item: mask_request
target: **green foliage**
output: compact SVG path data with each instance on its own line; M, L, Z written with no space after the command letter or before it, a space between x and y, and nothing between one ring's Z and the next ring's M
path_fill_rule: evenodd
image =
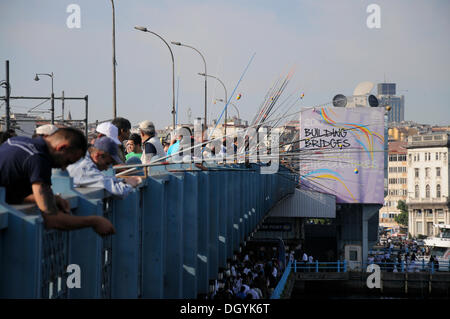
M397 209L398 209L402 212L396 216L395 216L394 220L399 224L406 226L408 226L408 209L406 204L404 201L400 200L401 201L398 201Z
M406 204L405 201L399 200L398 202L397 209L399 209L402 213L404 212L408 213L408 209Z

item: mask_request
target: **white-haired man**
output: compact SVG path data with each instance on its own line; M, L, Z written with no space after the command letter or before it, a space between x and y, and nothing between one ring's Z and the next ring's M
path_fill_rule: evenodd
M151 160L154 156L158 156L158 158L167 156L160 141L157 137L155 128L152 122L147 120L139 123L139 130L143 143L142 151L143 149L141 160L143 164L149 164Z

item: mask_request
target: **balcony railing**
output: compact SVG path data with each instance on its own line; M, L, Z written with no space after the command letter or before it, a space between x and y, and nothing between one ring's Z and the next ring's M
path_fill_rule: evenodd
M418 203L444 203L442 204L448 203L448 197L446 196L442 196L438 198L418 198L408 197L407 199L407 203L413 204Z

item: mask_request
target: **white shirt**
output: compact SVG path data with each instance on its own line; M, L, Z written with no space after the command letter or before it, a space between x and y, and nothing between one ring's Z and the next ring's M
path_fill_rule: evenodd
M260 299L259 295L258 294L254 288L251 289L247 292L252 295L253 299Z
M245 288L244 294L246 294L250 291L250 287L248 285L244 284L241 285Z
M277 275L277 269L278 268L274 267L272 273L272 274L276 279Z
M309 256L309 260L308 260L311 264L313 261L313 257L311 256Z
M303 256L303 261L306 261L304 262L308 261L308 257L306 253L304 253Z
M236 277L237 276L236 271L234 266L232 266L231 269L232 276Z
M68 166L67 170L70 176L74 178L74 187L96 187L105 189L111 194L124 197L133 190L132 186L113 176L108 176L100 171L92 160L89 152L87 152L84 158L73 164Z

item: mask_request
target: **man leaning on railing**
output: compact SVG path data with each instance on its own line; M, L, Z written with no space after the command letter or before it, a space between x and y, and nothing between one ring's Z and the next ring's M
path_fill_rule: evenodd
M0 146L0 185L6 189L6 204L35 203L41 211L45 227L63 230L70 230L91 227L100 235L107 235L115 232L114 228L110 221L100 216L70 216L70 203L57 195L54 195L51 186L51 176L52 168L60 168L64 170L67 166L76 162L85 154L87 146L87 140L81 131L73 128L61 128L51 135L44 137L31 138L25 137L12 137Z
M94 145L90 146L84 158L76 163L71 165L67 169L69 174L74 180L74 185L77 187L96 187L103 188L113 195L124 197L128 195L133 189L135 187L143 181L139 176L130 176L122 179L114 176L108 176L101 171L107 170L112 164L121 164L121 159L119 158L117 146L111 138L106 136L101 137L96 139Z

